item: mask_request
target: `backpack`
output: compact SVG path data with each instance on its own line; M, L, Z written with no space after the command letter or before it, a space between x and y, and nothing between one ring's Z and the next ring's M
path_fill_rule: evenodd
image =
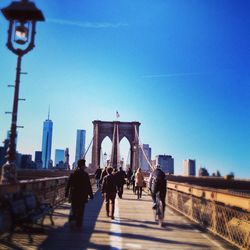
M166 183L165 174L162 170L158 169L156 169L152 174L152 179L151 190L153 193L157 193L158 191L162 190L162 191L166 189Z

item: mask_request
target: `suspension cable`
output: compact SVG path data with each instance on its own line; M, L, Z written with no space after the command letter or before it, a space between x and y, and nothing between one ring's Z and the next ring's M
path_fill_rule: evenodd
M138 133L136 127L137 126L134 126L135 130L135 134L139 142L139 146L141 149L143 153L143 155L149 165L152 171L153 169L154 171L154 169L145 152L143 148L143 146L140 141L140 139L138 135Z
M93 138L95 137L92 137L92 139L89 145L82 158L83 159L85 159L86 154L87 154L90 147L93 142Z

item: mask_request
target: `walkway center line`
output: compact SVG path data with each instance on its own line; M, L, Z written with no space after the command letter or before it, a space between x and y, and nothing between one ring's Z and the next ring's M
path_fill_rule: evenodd
M122 242L121 229L120 225L119 210L119 201L120 200L116 199L115 206L115 215L114 213L115 220L115 224L113 219L112 221L111 219L110 236L110 245L111 249L122 249Z

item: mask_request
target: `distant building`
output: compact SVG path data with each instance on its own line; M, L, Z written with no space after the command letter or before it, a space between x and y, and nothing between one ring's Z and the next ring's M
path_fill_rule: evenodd
M76 144L75 161L76 165L78 161L78 160L82 158L84 156L85 150L86 133L86 130L84 130L78 129L77 132L76 140Z
M20 168L23 169L30 169L35 168L34 162L32 162L32 155L27 154L23 154L22 156L21 154L21 161Z
M207 169L203 167L200 167L198 174L200 176L209 176L209 173Z
M69 153L69 148L67 148L65 149L64 158L64 168L70 170L69 157L70 156Z
M196 164L195 160L187 159L183 161L184 175L185 176L196 176Z
M42 156L43 168L49 169L49 161L51 160L51 156L52 138L53 124L52 120L49 119L49 115L48 114L48 119L44 121L43 125L43 129L42 146Z
M160 165L162 170L166 173L170 174L174 174L174 160L171 155L157 155L156 158L156 165Z
M48 163L48 169L52 169L53 167L53 160L50 159Z
M42 168L43 164L42 163L42 151L35 151L35 162L36 166L38 169Z
M61 149L56 149L55 152L55 163L54 161L55 166L59 164L60 162L64 163L64 160L65 150Z
M151 147L150 149L149 144L143 144L139 151L139 164L141 168L143 171L147 171L150 170L150 166L148 162L151 162ZM147 161L145 157L147 157L148 161ZM145 156L144 154L145 152Z
M156 160L154 159L155 160L151 160L151 165L154 169L156 165Z

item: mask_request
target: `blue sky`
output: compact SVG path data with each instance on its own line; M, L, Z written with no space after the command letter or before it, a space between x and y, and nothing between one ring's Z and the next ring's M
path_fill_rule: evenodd
M18 131L18 152L31 153L41 149L42 133L42 123L46 119L49 104L51 108L51 118L54 123L52 157L56 148L70 147L70 161L74 161L76 129L82 128L87 130L87 145L92 137L92 121L97 119L109 121L115 120L115 111L119 111L121 121L141 121L140 135L141 141L150 145L154 156L158 154L170 154L175 158L175 174L182 174L182 160L187 158L196 159L197 168L204 166L211 173L218 169L223 175L233 171L237 177L250 178L250 131L250 32L250 2L233 0L176 0L136 0L82 1L58 0L48 1L36 0L36 5L45 12L46 22L37 24L36 48L23 58L22 68L29 75L23 75L21 80L20 97L26 98L27 102L21 102L19 108L18 123L26 128ZM16 56L5 47L7 36L7 23L1 15L0 20L0 65L1 69L0 80L0 139L3 141L10 126L10 116L3 113L10 110L12 106L13 90L6 87L15 79ZM128 149L128 142L122 142L122 156L127 159ZM111 144L104 141L102 151L108 151ZM1 0L0 8L8 5L10 1Z

